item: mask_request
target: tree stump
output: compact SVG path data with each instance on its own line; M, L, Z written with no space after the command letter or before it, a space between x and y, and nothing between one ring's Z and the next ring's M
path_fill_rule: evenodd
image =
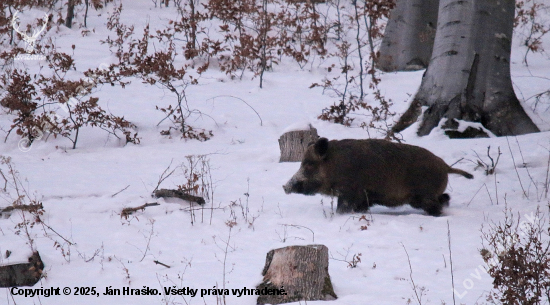
M34 252L32 256L28 258L28 263L14 264L10 265L0 266L0 287L32 286L36 284L41 277L44 268L44 264L42 261L38 252Z
M257 300L257 304L277 304L301 301L330 300L335 300L337 297L334 292L328 271L328 248L323 245L308 245L306 246L290 246L269 251L266 258L266 263L262 273L264 277L262 282L256 289L268 289L266 291L284 288L284 294L260 295Z
M283 134L279 139L279 144L281 152L280 162L298 162L302 161L303 155L307 148L309 143L317 141L318 137L317 130L310 125L310 130L304 130L290 131Z

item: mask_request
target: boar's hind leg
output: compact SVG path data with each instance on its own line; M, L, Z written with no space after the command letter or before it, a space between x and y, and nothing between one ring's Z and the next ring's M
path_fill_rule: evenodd
M441 195L438 198L439 203L443 206L447 207L449 206L450 196L447 194L445 193Z
M424 209L429 215L434 216L440 216L442 213L442 205L437 201L432 201L424 207Z

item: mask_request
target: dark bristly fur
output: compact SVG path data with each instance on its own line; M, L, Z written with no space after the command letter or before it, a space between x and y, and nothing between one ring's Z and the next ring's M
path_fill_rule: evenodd
M423 148L415 146L374 139L362 140L335 140L329 141L325 138L320 138L317 142L309 146L304 156L300 169L284 187L286 193L299 193L309 195L318 193L338 197L337 213L365 211L374 204L378 204L390 207L394 207L409 203L413 207L425 210L430 215L439 216L443 206L448 206L450 196L444 193L447 185L449 173L461 175L469 179L474 178L471 174L459 169L451 168L440 158Z

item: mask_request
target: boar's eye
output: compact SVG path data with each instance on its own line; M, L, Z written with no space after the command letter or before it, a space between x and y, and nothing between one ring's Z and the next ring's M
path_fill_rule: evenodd
M316 163L310 160L304 160L302 163L302 167L303 167L306 173L310 173L314 171L316 166Z

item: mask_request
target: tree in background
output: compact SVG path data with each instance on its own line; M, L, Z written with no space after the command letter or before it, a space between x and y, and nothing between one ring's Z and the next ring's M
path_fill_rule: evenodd
M377 60L377 67L381 70L386 72L418 70L427 68L431 57L436 29L438 13L439 0L397 0L395 8L391 12L380 48L380 54Z
M431 58L420 87L409 108L394 127L396 133L413 124L421 114L421 107L427 107L423 114L417 133L421 136L426 135L444 119L442 126L448 135L458 137L466 137L487 136L481 129L470 128L463 133L457 133L460 120L480 123L497 136L516 135L540 131L523 109L513 90L510 73L510 58L515 6L515 0L490 1L478 0L455 1L451 0L441 0L439 4L438 25Z

